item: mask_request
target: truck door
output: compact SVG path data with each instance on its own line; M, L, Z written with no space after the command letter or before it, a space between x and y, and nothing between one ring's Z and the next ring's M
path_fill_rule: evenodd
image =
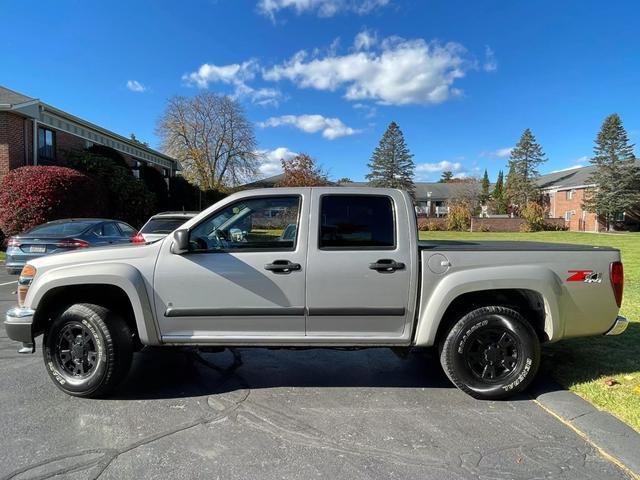
M417 233L409 230L407 199L400 191L380 190L386 194L350 194L346 187L344 193L319 189L312 190L312 207L307 268L307 301L308 313L306 331L308 336L338 337L376 341L386 340L401 343L409 339L415 301L415 281L417 246L413 244Z
M247 338L305 336L305 269L308 228L300 228L301 218L308 218L309 189L297 189L252 196L229 202L189 229L190 250L182 254L171 254L170 249L171 240L166 241L159 256L154 277L156 310L164 341L234 341L235 337L247 342Z

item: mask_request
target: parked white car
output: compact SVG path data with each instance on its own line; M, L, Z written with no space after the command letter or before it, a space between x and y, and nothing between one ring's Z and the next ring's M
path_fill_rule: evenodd
M152 216L144 225L133 239L133 243L144 243L158 240L165 237L184 224L188 220L196 216L200 212L183 212L178 211L174 212L163 212Z

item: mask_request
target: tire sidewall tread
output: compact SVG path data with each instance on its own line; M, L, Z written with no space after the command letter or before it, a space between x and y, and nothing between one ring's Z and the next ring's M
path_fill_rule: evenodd
M133 357L133 343L130 329L124 320L119 315L100 305L85 303L78 303L65 308L56 315L44 334L42 348L44 361L47 372L58 388L70 395L81 397L96 398L104 396L111 392L121 382L128 372ZM81 322L92 332L96 340L98 351L98 364L95 371L85 380L72 384L65 379L66 375L58 371L56 363L53 358L54 342L58 332L70 321Z
M527 388L536 375L540 361L540 344L536 333L530 323L518 312L510 308L499 306L487 306L475 309L462 316L453 326L439 346L441 364L447 376L455 386L475 398L481 399L494 400L506 398L522 391ZM515 335L519 343L520 355L516 369L518 374L509 377L507 382L484 384L470 375L461 365L465 362L460 351L469 335L478 329L491 323L501 323Z

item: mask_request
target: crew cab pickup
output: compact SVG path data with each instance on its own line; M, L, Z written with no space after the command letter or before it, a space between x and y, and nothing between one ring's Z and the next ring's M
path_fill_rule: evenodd
M161 346L191 345L200 347L251 346L288 347L389 347L397 349L436 346L446 374L455 385L475 398L500 399L527 388L539 366L540 344L572 337L621 334L628 322L618 314L623 292L623 270L619 251L611 248L527 242L419 241L412 197L399 190L358 187L251 189L233 194L197 215L166 238L145 244L92 249L41 257L25 266L19 278L18 307L7 312L5 327L9 337L23 343L22 351L34 352L34 337L41 335L45 368L56 385L68 394L89 397L103 396L112 391L128 372L133 353L144 345Z

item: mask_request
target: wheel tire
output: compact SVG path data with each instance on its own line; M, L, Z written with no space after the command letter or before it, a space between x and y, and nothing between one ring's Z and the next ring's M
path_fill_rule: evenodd
M466 314L454 324L440 345L440 358L442 366L449 379L460 389L475 398L496 400L508 397L527 388L537 373L540 361L540 344L536 333L532 327L517 311L501 306L490 306L476 309Z
M43 343L43 357L47 372L57 386L67 394L80 397L95 398L107 395L121 382L128 372L133 357L133 344L131 330L123 319L106 308L98 305L81 303L72 305L56 316L44 334Z

